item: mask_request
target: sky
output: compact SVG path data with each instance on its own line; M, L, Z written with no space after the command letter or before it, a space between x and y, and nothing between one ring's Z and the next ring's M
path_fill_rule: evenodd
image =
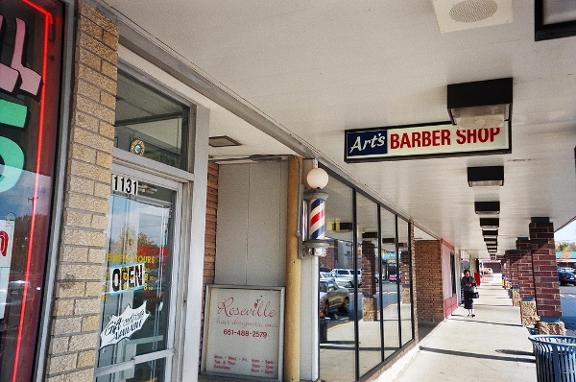
M555 241L563 241L576 242L576 220L573 220L572 222L561 229L555 232Z

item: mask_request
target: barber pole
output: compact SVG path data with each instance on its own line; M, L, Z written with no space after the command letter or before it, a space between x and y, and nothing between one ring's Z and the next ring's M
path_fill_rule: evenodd
M319 199L312 199L310 203L310 210L311 210L309 218L309 233L310 231L309 239L315 240L318 239L324 239L326 230L325 221L325 199L317 198Z
M326 199L328 198L328 194L319 190L310 190L305 193L305 198L308 202L309 209L308 222L308 233L309 231L308 239L304 241L304 247L315 249L314 254L318 256L322 256L324 255L323 251L316 251L317 249L321 249L329 247L329 240L325 240L326 226L325 211Z

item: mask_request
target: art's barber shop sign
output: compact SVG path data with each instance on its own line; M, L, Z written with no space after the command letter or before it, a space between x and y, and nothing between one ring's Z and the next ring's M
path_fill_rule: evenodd
M511 140L509 127L489 127L467 128L458 127L448 122L443 123L390 127L349 130L345 131L345 161L350 162L391 160L468 155L476 155L511 152Z

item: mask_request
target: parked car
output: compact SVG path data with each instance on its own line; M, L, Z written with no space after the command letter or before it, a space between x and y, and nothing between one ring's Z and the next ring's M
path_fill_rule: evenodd
M558 271L559 284L562 285L576 285L576 276L574 272L568 272Z
M348 290L339 286L334 282L326 280L320 280L319 284L320 296L319 304L320 318L332 316L338 313L343 314L347 314L350 300Z
M335 268L331 272L332 277L334 277L339 285L347 284L349 282L353 282L354 278L354 274L352 269ZM357 273L358 285L362 285L362 271L358 269Z

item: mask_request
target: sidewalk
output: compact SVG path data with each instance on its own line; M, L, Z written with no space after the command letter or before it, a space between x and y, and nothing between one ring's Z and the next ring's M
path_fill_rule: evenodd
M430 382L487 381L526 382L537 381L532 347L528 339L528 331L520 325L520 317L518 308L512 306L506 291L500 287L500 274L493 277L485 277L479 290L480 298L475 301L476 315L474 319L466 317L467 311L460 306L450 318L441 323L419 343L419 349L406 355L404 362L400 361L380 377L377 381L384 382L392 381L403 382Z

